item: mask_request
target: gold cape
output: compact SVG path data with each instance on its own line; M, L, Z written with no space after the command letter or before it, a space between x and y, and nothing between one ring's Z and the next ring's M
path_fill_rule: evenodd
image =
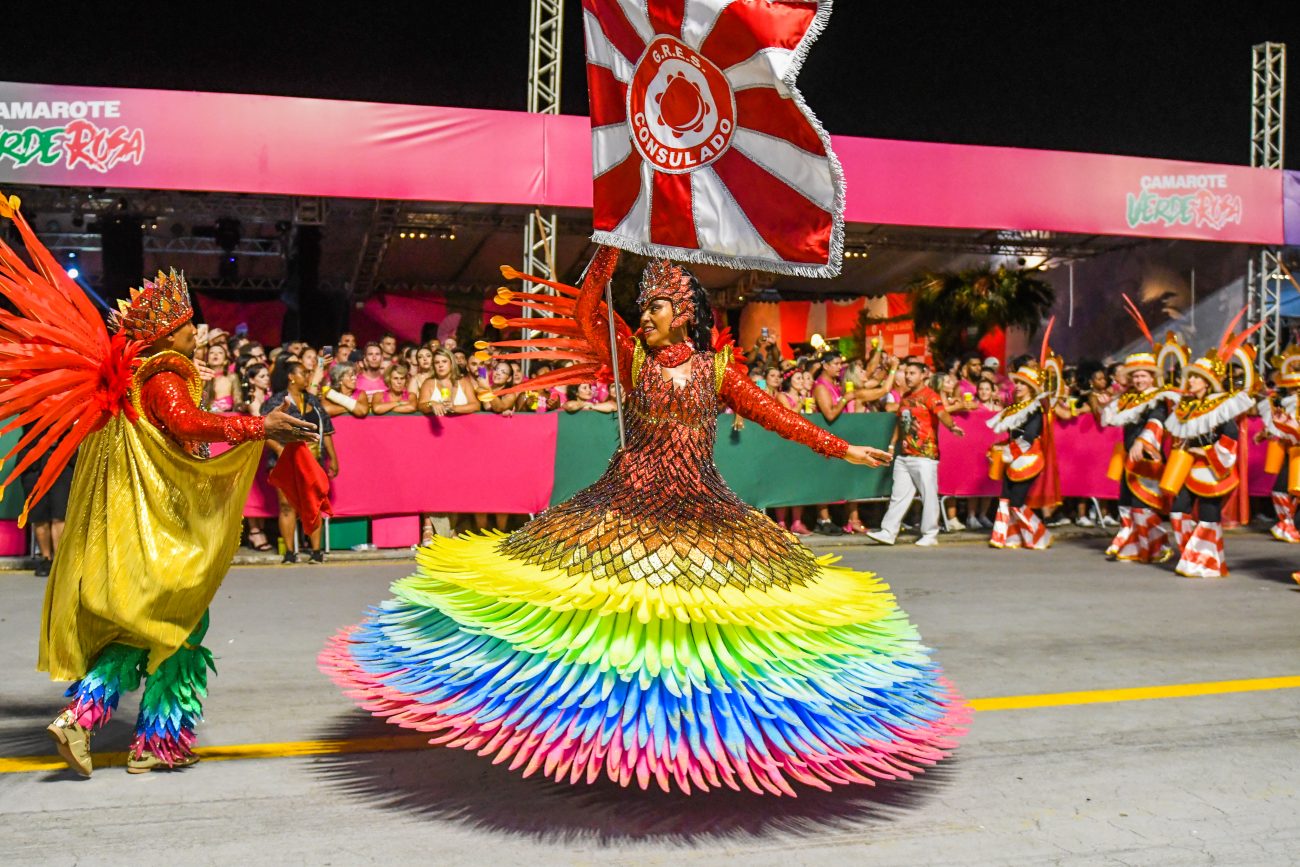
M59 681L82 678L103 648L114 641L149 650L148 669L151 673L184 643L213 599L239 545L242 513L262 451L262 442L244 443L210 460L193 457L142 416L134 424L121 413L100 430L89 435L79 448L62 541L56 552L46 590L38 667Z

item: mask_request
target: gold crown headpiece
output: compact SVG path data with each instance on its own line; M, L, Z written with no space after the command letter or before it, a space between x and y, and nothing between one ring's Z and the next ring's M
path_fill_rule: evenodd
M1211 348L1201 357L1197 359L1188 366L1186 373L1190 374L1195 373L1205 378L1218 390L1222 390L1224 382L1228 369L1227 361L1221 358L1217 349Z
M1011 373L1011 378L1028 386L1036 393L1041 392L1042 388L1042 375L1041 370L1037 367L1026 365Z
M665 259L657 259L650 262L643 271L637 303L639 308L643 310L655 298L665 298L669 300L675 313L671 326L676 327L684 325L695 317L694 295L691 283L692 275L684 268Z
M1300 345L1292 344L1286 348L1282 354L1274 357L1272 362L1276 370L1276 386L1287 388L1300 387Z
M119 310L114 313L112 318L114 329L122 331L128 339L149 343L172 332L191 319L193 312L187 287L183 275L172 269L165 275L159 270L155 281L145 281L143 287L130 289L130 300L119 300Z
M1150 372L1154 376L1159 376L1160 368L1155 354L1150 351L1140 351L1128 355L1120 366L1120 372L1127 373L1143 370Z

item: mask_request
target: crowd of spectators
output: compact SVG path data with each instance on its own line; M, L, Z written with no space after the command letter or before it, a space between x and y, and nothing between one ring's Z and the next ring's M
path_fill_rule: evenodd
M517 361L484 362L466 352L453 337L419 344L399 342L392 333L360 346L352 333L343 333L335 345L315 347L296 341L269 348L245 335L210 329L203 336L196 357L208 377L204 398L212 410L263 415L281 403L290 364L301 371L302 394L311 397L323 418L421 414L444 417L486 412L507 416L522 412L616 412L609 386L597 383L496 394L505 386L525 383L523 368ZM901 359L887 353L874 340L861 357L847 359L835 351L821 351L784 359L774 339L765 333L745 354L754 383L793 410L833 421L844 413L895 411L907 389ZM1000 410L1011 401L1012 384L998 359L970 354L931 374L927 385L938 394L950 415ZM879 504L850 503L773 510L773 518L796 533L838 535L868 531L861 510L871 510L870 518L878 519ZM1065 370L1071 399L1056 411L1062 419L1089 412L1099 419L1104 406L1125 388L1112 367L1086 361ZM989 498L947 499L943 519L944 530L983 530L991 526ZM1115 524L1113 502L1091 500L1067 503L1047 518L1051 525L1073 522L1085 527ZM435 533L454 534L457 525L506 528L510 517L505 515L480 514L459 516L425 516L422 535L426 541ZM266 551L272 547L265 526L255 521L249 543ZM332 476L338 472L338 457L331 447L321 449L321 462ZM535 376L551 371L551 363L539 361L531 369ZM282 529L293 523L282 513ZM1011 361L1011 370L1024 361Z

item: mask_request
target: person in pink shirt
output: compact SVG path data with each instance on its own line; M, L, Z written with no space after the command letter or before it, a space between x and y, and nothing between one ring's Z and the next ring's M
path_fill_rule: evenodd
M382 393L388 389L383 376L385 365L383 351L379 344L375 342L370 342L365 345L362 359L357 372L357 390L369 396Z

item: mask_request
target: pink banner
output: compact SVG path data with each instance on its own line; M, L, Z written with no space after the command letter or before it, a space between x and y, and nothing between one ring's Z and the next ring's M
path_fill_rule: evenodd
M269 345L277 345L280 341L286 307L283 302L277 300L269 301L245 302L218 299L200 294L199 301L206 322L213 328L220 328L232 335L239 324L247 324L249 338Z
M504 418L489 413L441 419L416 416L357 419L348 416L336 418L334 443L340 458L341 471L330 488L335 517L407 515L425 512L474 512L537 513L548 507L552 486L558 416L547 413ZM278 515L277 499L261 468L244 513L255 518Z
M1122 438L1120 428L1100 428L1089 412L1070 420L1057 422L1054 428L1062 495L1068 497L1088 497L1113 498L1117 496L1117 484L1105 477L1114 444ZM992 444L1005 439L1004 435L995 434L986 426L993 413L985 410L956 414L955 419L967 434L959 439L940 428L940 492L946 496L998 496L1001 484L989 478L987 452Z
M0 183L166 189L453 202L500 203L591 208L591 134L587 117L243 95L0 83ZM1283 242L1283 172L1242 167L1106 155L846 137L832 137L847 180L846 220L856 223L1051 231L1274 244Z
M837 137L832 141L844 167L848 192L845 219L852 222L963 228L991 228L1277 244L1282 240L1282 172L1245 167L1120 156L1010 148Z
M425 322L439 323L447 314L446 300L441 292L407 296L408 295L385 294L368 299L362 309L352 311L350 323L360 346L369 341L378 341L385 332L391 332L401 341L418 342Z

